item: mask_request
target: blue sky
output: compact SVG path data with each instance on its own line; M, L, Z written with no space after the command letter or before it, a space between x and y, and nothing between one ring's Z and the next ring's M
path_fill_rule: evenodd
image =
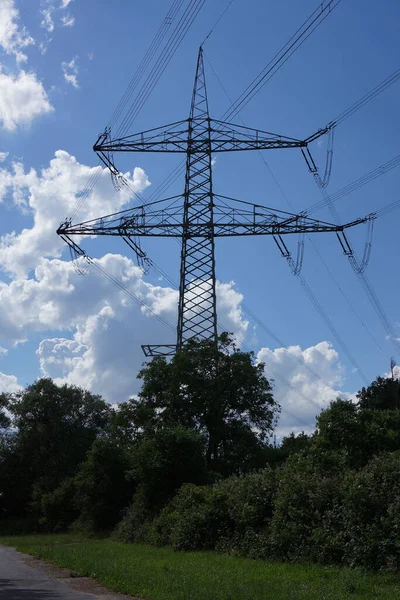
M97 163L92 145L109 120L172 2L150 0L146 3L96 0L0 0L0 329L0 391L13 391L42 375L88 387L117 403L138 390L136 375L142 361L140 343L173 341L173 334L95 272L77 276L54 230L75 204L75 194L84 188ZM364 384L269 237L217 241L217 280L228 285L219 289L219 321L267 362L266 373L274 376L276 395L284 409L280 424L282 432L312 427L315 414L339 393L352 395ZM394 0L344 0L239 115L246 125L302 139L323 126L398 68L400 7ZM235 0L204 46L210 110L216 119L231 105L214 72L234 101L318 4L313 0L271 2ZM330 274L307 239L302 274L368 379L387 372L394 349L334 236L318 234L312 239ZM286 210L301 211L322 197L298 150L265 151L269 171L256 152L218 155L214 168L214 188L219 193ZM334 192L397 155L399 132L398 104L400 83L396 83L336 129L332 177L327 192ZM228 3L207 1L133 125L132 133L188 117L198 47ZM144 277L120 240L85 240L84 247L157 313L176 325L176 293L152 271ZM398 212L376 220L368 277L399 338ZM350 221L398 199L398 169L393 170L335 204L342 221ZM138 192L148 197L180 160L170 155L117 155L117 164ZM115 193L106 171L76 218L80 221L136 204L127 192ZM171 241L146 240L143 246L153 260L176 281L179 273L179 246ZM283 347L255 324L241 308L242 300L284 343ZM349 234L360 255L363 250L366 228L362 226ZM311 148L320 166L324 166L326 139ZM183 192L183 179L168 190L169 195ZM329 210L323 208L313 217L331 221ZM296 237L287 242L295 253Z

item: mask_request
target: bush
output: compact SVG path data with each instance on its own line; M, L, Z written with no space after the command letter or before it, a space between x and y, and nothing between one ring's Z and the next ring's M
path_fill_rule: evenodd
M336 563L342 561L342 516L341 503L343 471L341 467L346 458L341 454L321 455L311 453L306 456L302 454L295 454L290 457L280 473L274 512L270 529L270 552L275 558L287 560L311 560L324 563Z
M226 493L226 505L228 514L234 526L234 530L230 537L220 539L216 547L220 550L236 553L254 558L263 558L268 555L268 543L269 527L273 514L276 491L277 471L268 467L260 471L242 476L232 476L219 484L220 489Z
M124 516L117 528L116 534L119 539L131 542L146 541L151 521L156 517L165 505L169 502L180 487L185 483L204 484L209 479L206 467L204 439L197 433L183 428L166 428L142 439L135 448L131 458L133 466L130 475L137 483L137 489L131 505L125 512Z
M66 478L57 488L52 491L44 491L39 482L33 486L32 500L31 504L34 518L36 518L37 528L43 531L54 533L67 530L79 513L74 504L75 487L73 478Z
M370 569L400 568L400 453L393 453L375 457L362 471L349 473L346 478L343 512L344 516L344 527L346 535L346 542L344 546L344 561L349 565L362 567Z
M269 524L272 517L276 475L272 469L268 468L259 472L243 476L234 476L210 486L185 485L154 521L151 531L151 541L156 544L169 545L178 550L200 550L215 549L255 557L266 555L266 541Z
M74 524L74 529L94 532L111 529L120 521L123 509L129 504L135 489L134 481L127 481L126 474L130 466L128 453L115 440L104 437L96 439L85 460L80 466L77 474L74 479L75 486L74 505L79 515Z
M183 486L175 497L154 522L152 529L153 540L157 543L170 545L177 550L203 550L214 549L219 539L231 535L233 531L233 522L228 513L226 502L228 496L218 485L208 486L197 486L188 484Z

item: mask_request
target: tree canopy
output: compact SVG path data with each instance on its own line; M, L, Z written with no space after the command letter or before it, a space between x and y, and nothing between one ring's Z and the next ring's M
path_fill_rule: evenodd
M219 336L217 347L209 341L190 342L168 362L165 358L156 358L139 372L139 377L143 383L138 399L134 401L137 423L146 430L156 430L167 425L179 426L195 430L206 436L206 457L208 467L218 471L233 458L238 442L247 452L256 449L258 441L265 441L272 432L280 409L273 398L271 385L264 375L264 363L256 363L253 353L239 351L229 334Z

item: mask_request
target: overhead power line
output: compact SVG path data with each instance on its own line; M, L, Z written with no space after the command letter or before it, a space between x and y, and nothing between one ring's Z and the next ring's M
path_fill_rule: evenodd
M336 126L342 124L347 119L353 115L367 104L400 79L400 69L399 68L372 89L358 100L351 105L345 110L340 113L337 117L330 122L329 126Z
M130 126L143 107L174 55L206 1L207 0L190 0L187 7L165 45L159 53L158 57L132 105L125 116L118 129L118 135L122 134L126 127ZM115 125L116 119L120 117L122 112L143 76L151 61L157 52L168 29L179 13L179 9L182 4L181 0L174 1L155 36L144 58L140 64L131 82L110 119ZM69 216L71 220L75 217L89 196L101 175L103 169L100 165L93 174L79 196L76 203Z
M137 96L127 113L116 133L116 136L123 136L130 128L133 122L143 107L149 96L177 50L206 1L207 0L190 0L189 4L178 23L170 38L160 54L159 58L153 67Z
M310 215L327 206L332 206L333 203L342 198L362 187L374 180L389 172L400 165L400 155L397 156L376 168L332 194L324 195L324 198L315 203L304 211L309 215ZM378 215L380 211L379 210L375 213Z
M287 61L322 23L340 3L342 0L331 0L327 2L321 2L317 7L266 66L248 86L232 105L224 115L223 120L231 119L249 103L254 97Z
M185 0L174 0L155 35L148 49L126 89L119 103L113 113L108 123L108 127L113 127L120 117L142 78L157 51L174 21L181 7Z

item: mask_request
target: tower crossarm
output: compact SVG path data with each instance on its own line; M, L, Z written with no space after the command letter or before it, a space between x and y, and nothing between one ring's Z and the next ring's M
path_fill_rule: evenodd
M265 150L291 148L307 148L308 144L326 133L327 130L320 130L308 138L303 140L239 125L202 117L196 117L174 123L154 129L116 139L112 139L108 130L100 135L93 148L105 165L112 171L117 171L110 158L114 152L147 152L170 153L203 153L211 150L212 153L253 150Z
M108 130L99 136L92 149L99 155L103 154L107 156L109 152L174 152L183 153L187 151L188 123L187 119L153 129L115 139L112 139Z
M212 142L212 153L253 150L265 150L291 148L307 148L308 144L326 133L326 130L321 130L308 138L303 140L248 127L217 120L211 120Z
M281 235L301 233L333 232L340 233L346 229L366 222L368 217L358 219L343 225L334 224L310 218L303 213L298 214L281 211L264 206L245 202L224 196L215 195L213 208L214 220L212 225L206 220L200 218L192 220L190 224L184 222L182 206L178 196L74 225L67 222L61 225L58 231L58 235L77 236L94 236L181 237L184 231L189 238L201 238L208 237L211 225L215 237L266 235Z

